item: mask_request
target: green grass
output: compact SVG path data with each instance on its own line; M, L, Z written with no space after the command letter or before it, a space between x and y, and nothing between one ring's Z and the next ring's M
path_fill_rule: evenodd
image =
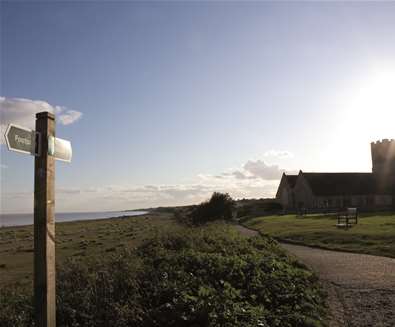
M173 213L151 213L143 216L123 218L117 218L98 220L69 222L56 224L56 258L57 264L61 264L68 258L83 258L87 260L94 260L98 257L106 258L126 247L132 248L138 246L142 241L155 235L160 230L177 230L181 227L173 220ZM17 284L27 285L32 283L33 269L33 226L0 228L0 287L4 285Z
M286 253L272 238L264 236L246 237L237 232L234 226L220 221L194 227L179 224L167 215L150 216L122 220L114 219L104 221L72 223L58 228L67 244L73 244L70 253L85 251L86 255L77 255L58 265L56 289L57 299L57 326L62 327L84 326L89 327L124 327L128 326L145 327L231 326L244 327L260 326L265 327L324 327L326 315L325 298L315 274ZM16 327L33 326L32 287L14 285L9 287L0 287L0 325L6 327ZM107 237L99 248L90 245L95 236L94 231L100 232ZM130 239L131 232L136 238L131 246L124 246ZM16 229L15 233L19 237L27 231Z
M323 247L329 249L340 250L392 257L395 258L395 213L371 213L371 214L361 214L358 224L347 230L341 229L336 227L337 220L335 215L330 216L324 215L307 215L303 217L292 215L259 217L250 219L244 222L246 226L252 228L281 240L290 240L299 242L307 245Z

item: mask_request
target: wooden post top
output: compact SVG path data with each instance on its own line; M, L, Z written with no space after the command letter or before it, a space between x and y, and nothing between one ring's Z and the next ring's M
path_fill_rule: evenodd
M55 115L52 113L48 112L44 111L46 112L40 112L36 114L36 118L38 119L43 118L47 119L48 118L54 120L55 120Z

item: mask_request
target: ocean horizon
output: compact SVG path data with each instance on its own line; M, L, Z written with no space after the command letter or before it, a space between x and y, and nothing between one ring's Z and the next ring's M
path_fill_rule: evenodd
M100 212L63 212L55 213L55 222L67 222L83 220L87 220L104 219L120 217L127 216L136 216L145 214L149 211L102 211ZM0 214L0 227L8 227L29 225L33 225L34 219L34 213L28 213L20 214L16 213L14 214Z

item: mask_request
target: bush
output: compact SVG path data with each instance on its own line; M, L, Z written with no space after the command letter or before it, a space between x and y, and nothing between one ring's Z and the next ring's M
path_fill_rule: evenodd
M314 275L287 257L272 239L264 237L248 239L241 237L222 224L217 224L207 227L194 229L194 233L164 234L148 240L135 251L126 251L106 262L100 262L88 267L82 262L71 262L60 269L57 286L57 315L58 327L94 326L99 327L109 326L116 327L135 326L139 327L158 326L268 326L272 327L323 326L321 319L323 312L323 298ZM7 302L0 300L1 320L5 326L23 326L16 321L31 321L32 312L28 296L22 296L10 293ZM0 299L4 296L0 290Z
M19 288L0 288L0 327L20 327L33 326L33 308L32 304L31 295L25 289Z
M271 215L281 213L283 209L281 204L274 200L266 199L260 199L258 200L252 199L250 200L246 200L238 201L237 216L238 218L251 217L267 215Z
M190 216L194 224L200 224L221 219L226 220L231 220L233 216L233 212L235 201L226 193L214 192L210 199L210 200L202 203L194 208L191 213Z
M200 234L196 232L193 236L175 235L149 241L140 248L140 254L144 259L146 265L150 267L147 277L147 299L152 299L144 305L151 309L146 318L153 326L280 326L318 326L322 324L320 316L323 312L322 296L315 276L292 261L279 249L274 241L268 238L243 239L234 235L230 238L220 233Z

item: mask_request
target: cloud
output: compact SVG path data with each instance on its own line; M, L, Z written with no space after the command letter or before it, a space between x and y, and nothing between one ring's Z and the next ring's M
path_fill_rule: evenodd
M0 143L4 143L4 134L8 124L12 123L29 128L34 129L36 113L44 111L50 112L56 115L59 122L63 125L68 125L74 123L82 117L82 113L74 110L69 110L65 107L56 105L54 106L45 101L20 98L12 98L0 97L0 134L1 132Z
M248 160L241 168L228 170L218 174L199 174L190 180L180 184L114 185L92 186L84 188L59 186L56 190L56 211L63 212L84 211L89 210L96 211L121 210L152 207L196 204L206 200L216 191L229 193L234 199L251 198L269 198L275 195L282 174L285 170L275 165L269 165L261 160ZM2 194L4 211L13 211L17 210L29 211L33 210L32 206L33 200L32 192ZM26 207L21 209L21 202Z
M232 174L235 178L240 179L247 179L250 177L245 175L245 174L240 171L234 171Z
M211 176L217 179L227 179L234 178L238 180L248 180L261 179L266 181L270 181L279 180L284 172L286 172L285 169L281 169L278 165L271 165L267 164L262 160L249 160L243 165L241 169L234 169L230 171L223 173L219 175Z
M278 165L267 165L264 161L260 160L256 160L258 161L249 161L243 166L244 170L248 172L252 176L260 178L264 180L278 180L282 177L281 176L285 171L284 169L280 169Z
M59 188L55 190L57 191L55 192L57 192L61 194L80 194L81 192L81 190L76 188Z
M82 114L81 112L73 110L69 110L63 114L59 116L58 120L64 125L68 125L73 123L81 118Z
M275 192L278 184L257 179L252 181L246 180L237 180L235 177L225 178L222 183L218 183L218 179L208 175L202 175L193 182L188 184L160 185L144 185L140 186L126 185L110 185L97 187L81 188L81 189L73 187L69 188L62 187L56 189L56 209L58 212L95 211L102 211L134 209L140 208L197 204L206 200L216 191L229 193L232 197L237 199L246 198L256 198L271 197ZM3 207L3 212L28 212L33 210L33 193L28 191L23 192L4 192L1 196L1 200Z
M264 153L264 157L272 157L280 159L291 158L293 158L293 154L292 153L288 151L274 150L270 150Z

